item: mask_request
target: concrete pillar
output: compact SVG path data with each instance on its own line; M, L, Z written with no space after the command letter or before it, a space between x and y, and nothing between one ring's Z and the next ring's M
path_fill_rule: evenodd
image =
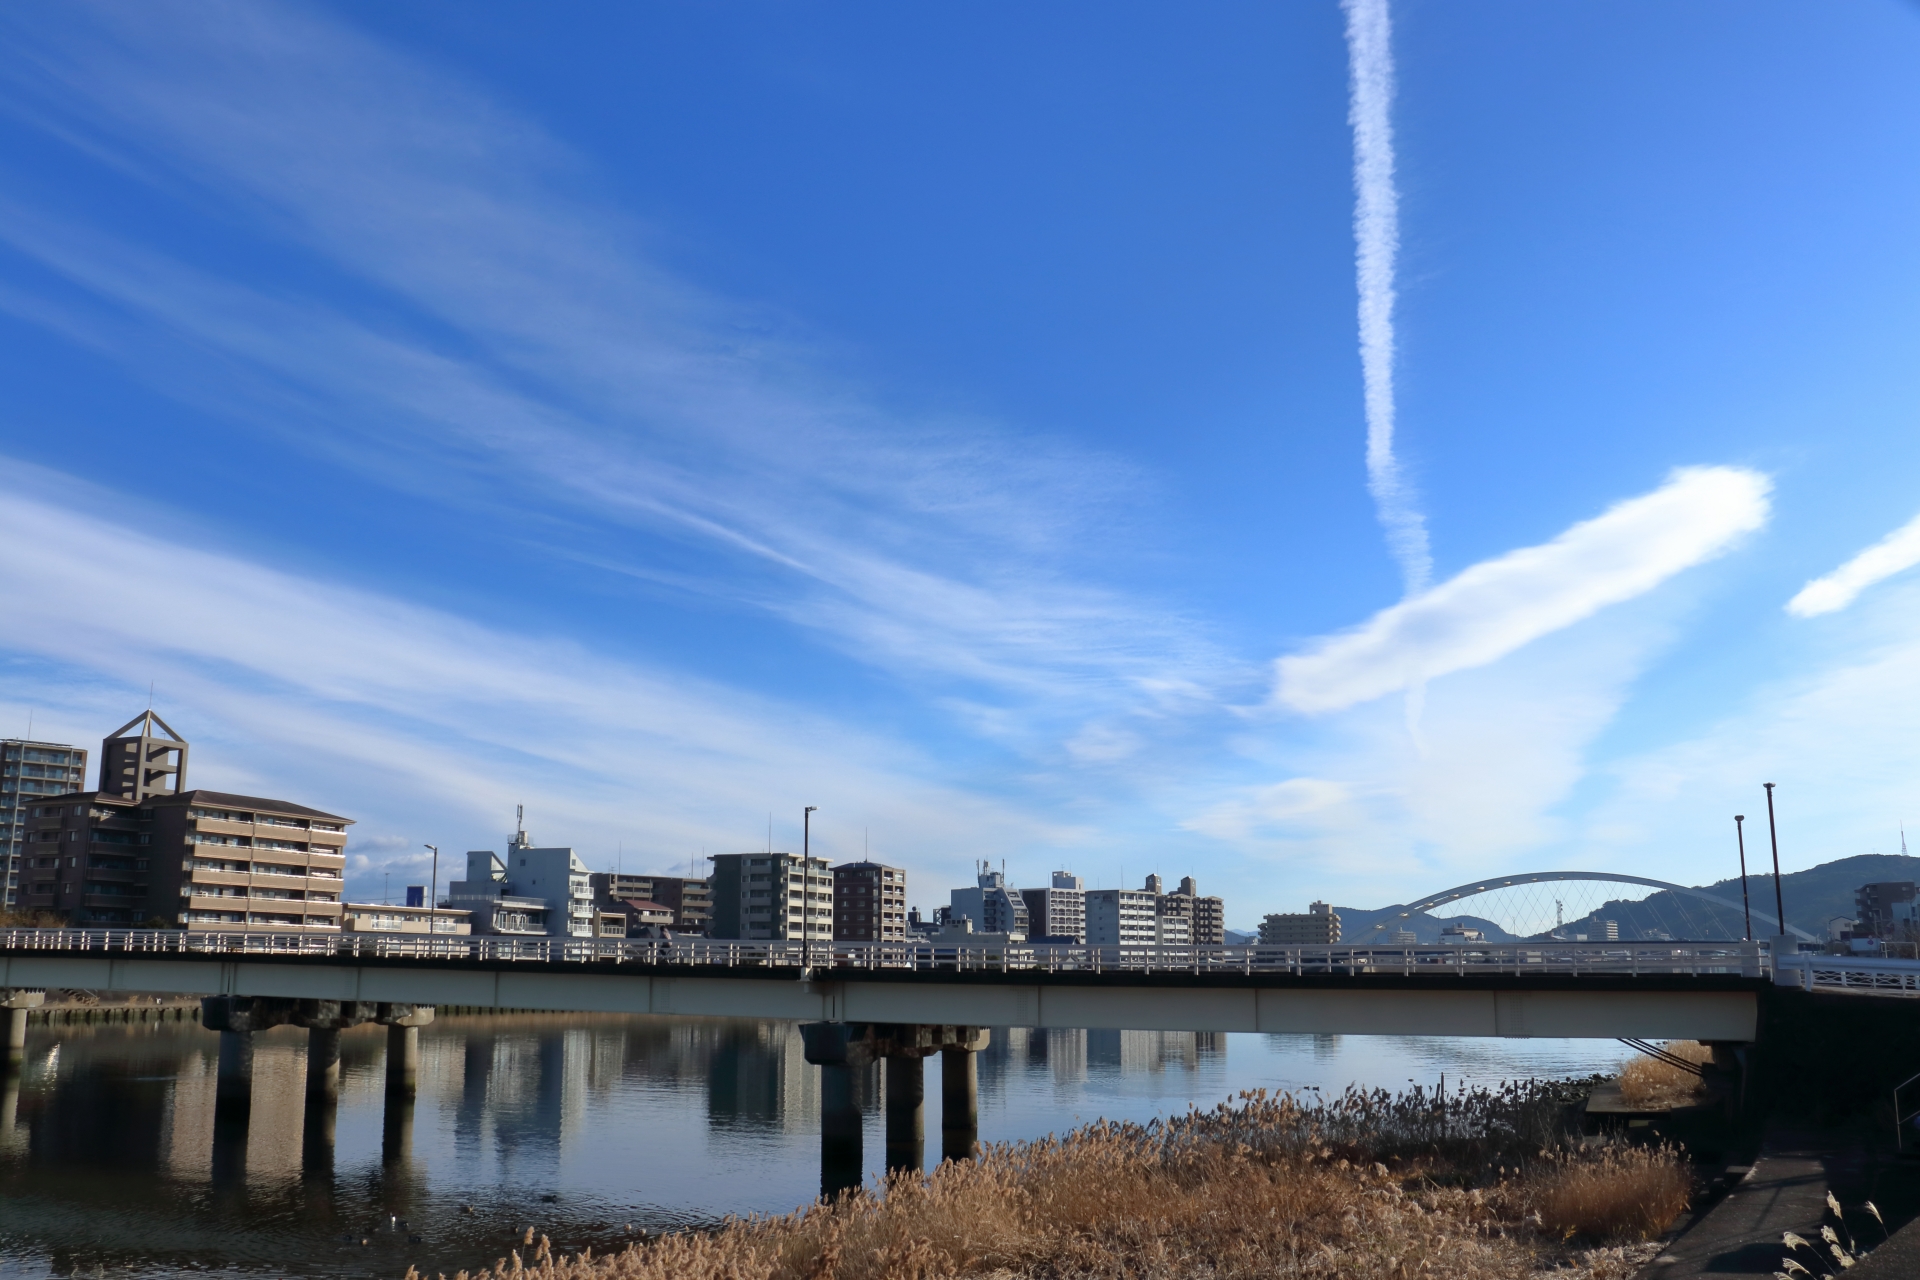
M886 1166L889 1171L908 1170L918 1173L924 1170L924 1059L918 1056L898 1055L887 1057L885 1090Z
M855 1068L842 1063L821 1066L822 1127L821 1132L821 1196L829 1201L843 1192L861 1187L864 1173L863 1121L856 1092Z
M388 1030L386 1068L386 1091L391 1096L413 1097L416 1093L419 1058L419 1027L406 1025L389 1025Z
M251 1097L253 1045L251 1032L221 1031L216 1089L216 1114L237 1118L243 1123L250 1109Z
M340 1029L316 1026L309 1029L309 1041L306 1064L306 1091L309 1102L322 1100L333 1101L338 1099L340 1075Z
M942 1051L942 1157L946 1160L969 1160L978 1153L978 1073L976 1052L965 1048L947 1048Z
M5 1009L6 1024L4 1069L9 1072L18 1072L24 1061L28 1009L21 1007Z

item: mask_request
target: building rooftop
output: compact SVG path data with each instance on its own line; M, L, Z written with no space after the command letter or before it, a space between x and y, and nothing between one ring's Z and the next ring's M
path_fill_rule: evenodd
M147 803L156 803L162 800L210 804L231 808L261 810L348 823L354 820L338 815L277 799L247 796L201 789L194 789L174 795L147 797Z

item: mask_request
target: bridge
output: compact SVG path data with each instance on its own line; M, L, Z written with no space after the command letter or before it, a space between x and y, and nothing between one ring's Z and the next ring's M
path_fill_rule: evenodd
M858 1185L863 1165L854 1072L884 1062L888 1168L920 1168L924 1149L924 1059L942 1057L943 1154L964 1159L977 1147L977 1056L994 1026L1290 1033L1697 1040L1714 1045L1716 1063L1733 1070L1738 1048L1760 1036L1762 996L1772 984L1920 998L1920 964L1776 955L1766 942L1655 942L1274 946L982 946L374 935L321 936L158 930L0 930L0 1008L6 1008L9 1060L20 1061L28 1009L50 988L202 995L202 1024L221 1033L216 1144L244 1144L254 1032L280 1024L307 1028L308 1142L329 1151L342 1029L371 1022L388 1026L388 1135L408 1133L419 1030L440 1006L753 1018L801 1022L807 1060L822 1069L822 1191Z
M1486 878L1429 895L1399 907L1395 915L1374 925L1372 933L1384 932L1392 922L1410 920L1412 916L1476 897L1529 886L1565 883L1613 883L1651 889L1709 905L1765 925L1770 936L1785 934L1803 941L1817 941L1813 934L1790 924L1783 925L1774 915L1747 902L1738 902L1705 890L1649 878L1611 872L1567 871L1544 871Z

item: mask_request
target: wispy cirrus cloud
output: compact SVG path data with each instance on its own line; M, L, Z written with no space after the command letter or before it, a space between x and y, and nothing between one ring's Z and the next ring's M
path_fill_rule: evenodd
M1732 467L1681 468L1660 488L1574 526L1546 544L1520 549L1470 567L1451 580L1380 612L1359 628L1278 660L1276 700L1294 710L1315 715L1338 710L1449 674L1489 664L1538 639L1648 591L1679 572L1723 553L1767 520L1770 482L1756 471Z
M1869 588L1920 563L1920 515L1864 550L1830 573L1810 581L1787 602L1786 611L1798 617L1812 617L1845 609Z
M700 588L777 617L873 665L1058 710L1062 723L1154 702L1150 687L1211 685L1227 664L1192 620L1110 583L1112 535L1150 488L1119 461L1038 439L1014 441L988 424L892 413L830 371L834 364L785 317L701 291L649 255L650 234L594 198L592 167L564 145L466 85L309 10L282 5L158 5L130 9L102 6L12 17L13 107L195 210L210 208L266 252L298 258L300 287L274 290L221 278L148 239L137 248L59 211L15 205L0 236L80 289L78 299L13 298L12 310L121 354L175 394L218 402L392 483L483 502L545 503L563 525L583 525L581 559L644 567L654 551L636 533L706 556Z
M0 459L0 537L35 554L0 558L0 596L34 606L0 610L0 650L59 665L49 684L56 704L87 687L90 709L108 701L99 688L118 685L125 699L156 681L179 729L194 739L197 783L242 792L256 788L365 819L359 833L411 845L450 829L475 838L500 827L516 799L545 816L548 838L584 845L596 861L622 836L653 851L746 846L770 804L818 803L838 826L848 855L864 824L903 862L955 877L979 852L1072 840L1073 828L938 779L936 765L909 745L792 704L606 656L565 640L512 632L385 595L271 567L164 530L165 521L64 476ZM34 698L32 677L14 674L7 700ZM113 508L124 520L87 514Z

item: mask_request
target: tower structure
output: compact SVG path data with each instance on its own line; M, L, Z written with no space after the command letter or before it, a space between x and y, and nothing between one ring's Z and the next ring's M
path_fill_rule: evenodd
M136 802L155 796L173 796L184 792L189 744L149 708L103 740L99 768L98 792Z

